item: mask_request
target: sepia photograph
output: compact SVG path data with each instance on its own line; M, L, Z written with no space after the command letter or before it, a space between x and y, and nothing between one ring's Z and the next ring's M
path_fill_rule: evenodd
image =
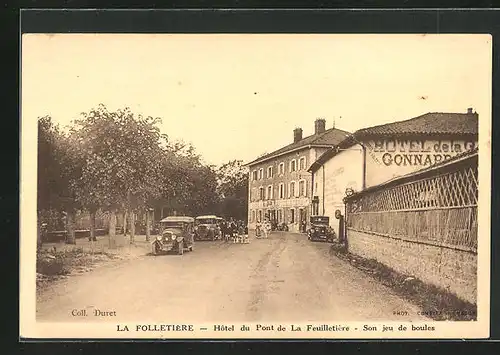
M24 337L121 338L481 338L489 335L492 36L481 34L56 34L23 34L21 60L20 333Z

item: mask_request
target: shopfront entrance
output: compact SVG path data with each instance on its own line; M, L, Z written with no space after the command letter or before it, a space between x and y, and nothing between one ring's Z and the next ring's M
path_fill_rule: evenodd
M305 233L307 228L307 213L306 208L300 208L299 211L298 221L299 223L299 231L303 233Z

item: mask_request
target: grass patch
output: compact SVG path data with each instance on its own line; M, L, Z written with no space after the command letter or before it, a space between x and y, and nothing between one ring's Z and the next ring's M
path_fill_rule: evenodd
M37 275L37 288L43 288L53 281L72 274L80 274L92 270L94 265L118 258L114 255L100 251L87 251L80 247L58 251L54 249L38 251L36 267Z
M348 262L352 265L368 274L397 293L398 295L421 308L429 318L438 321L448 320L449 321L473 321L477 320L477 305L463 300L447 290L424 282L410 275L405 275L381 263L374 259L368 259L349 253L346 246L336 243L331 246L331 254L332 254Z

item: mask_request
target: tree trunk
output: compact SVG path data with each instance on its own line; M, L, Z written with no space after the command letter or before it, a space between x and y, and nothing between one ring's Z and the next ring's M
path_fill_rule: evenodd
M123 233L125 237L127 234L127 214L128 214L126 210L123 214Z
M66 241L67 244L76 244L75 233L75 228L74 224L75 220L75 215L74 211L68 211L67 214L67 219L66 224L67 224L66 228L67 232Z
M135 213L133 210L130 214L130 243L133 244L135 243Z
M150 241L150 212L147 208L146 213L146 241Z
M96 212L94 211L90 211L90 239L91 241L95 241L96 239L95 231L96 227Z
M116 225L117 221L116 216L116 212L117 211L113 210L110 212L109 221L109 229L108 233L109 239L109 247L111 248L115 248L116 244Z

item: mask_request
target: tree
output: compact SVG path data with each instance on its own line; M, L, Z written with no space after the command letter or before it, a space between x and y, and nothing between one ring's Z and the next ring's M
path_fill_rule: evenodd
M163 135L163 151L164 157L161 172L161 192L159 197L153 205L157 208L167 207L170 214L175 213L194 216L207 213L217 213L219 199L217 192L217 178L216 173L213 167L203 164L200 157L196 152L193 146L180 141L170 141L166 135Z
M39 217L45 211L66 211L67 243L75 244L74 230L73 226L75 210L78 206L75 196L74 183L78 176L78 167L80 163L77 156L71 148L71 140L60 130L58 125L54 124L50 116L45 116L38 119L38 143L37 180L38 188L37 199L37 208Z
M129 108L110 111L101 103L99 106L82 115L81 119L75 121L71 134L73 141L77 143L83 163L79 180L76 182L78 194L77 199L84 206L91 211L95 211L98 206L110 212L110 223L109 230L110 240L114 238L116 223L116 211L121 210L131 211L129 218L131 225L130 233L132 243L134 239L135 212L147 204L156 197L160 190L159 185L160 170L163 153L160 143L161 135L157 126L160 121L158 118L146 117L132 113Z
M218 179L218 191L222 199L221 206L221 213L227 217L231 217L242 220L246 220L248 211L248 169L244 167L241 160L233 160L223 165L219 168L217 173Z

